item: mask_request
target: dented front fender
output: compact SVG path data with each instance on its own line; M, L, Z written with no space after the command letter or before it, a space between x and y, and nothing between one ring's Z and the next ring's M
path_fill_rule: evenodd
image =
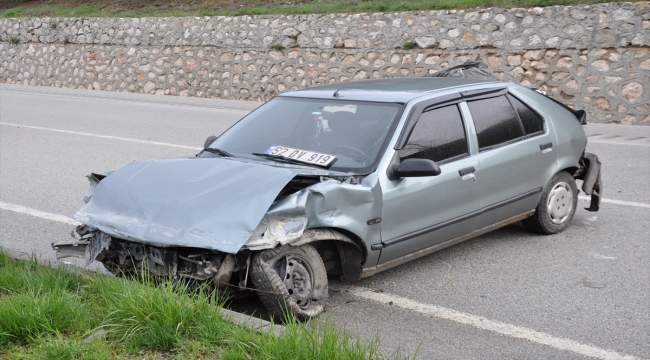
M353 184L332 179L321 182L299 191L273 204L243 248L251 250L260 250L273 248L278 245L303 243L302 235L309 229L340 229L355 235L359 243L355 245L363 249L363 253L369 253L368 248L373 244L380 243L380 228L378 224L381 217L382 192L376 174L372 174L363 179L360 184ZM368 263L374 262L378 259L366 259Z

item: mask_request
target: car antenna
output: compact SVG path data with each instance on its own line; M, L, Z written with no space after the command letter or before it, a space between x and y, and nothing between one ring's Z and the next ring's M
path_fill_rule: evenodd
M349 82L349 81L345 83L342 86L334 92L333 97L339 97L339 93Z

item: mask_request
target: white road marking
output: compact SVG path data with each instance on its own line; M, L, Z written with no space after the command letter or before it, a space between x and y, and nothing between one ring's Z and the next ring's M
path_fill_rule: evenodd
M589 345L579 343L573 340L557 337L531 329L519 326L488 319L484 317L461 312L439 306L422 303L405 298L385 293L378 293L366 288L353 286L346 286L352 295L384 304L388 304L427 315L471 326L479 329L493 332L510 337L518 338L564 351L568 351L585 356L598 359L616 360L623 359L630 360L637 359L636 357Z
M642 146L649 147L650 143L636 142L631 141L627 142L619 141L614 141L602 140L594 139L590 139L589 138L588 143L610 144L621 145L625 145Z
M349 290L352 295L385 304L391 304L405 309L471 326L483 330L495 332L502 335L526 340L560 350L573 352L581 355L599 359L615 360L636 360L636 357L584 344L568 339L561 338L527 328L505 323L439 306L421 303L405 298L385 293L378 293L366 288L353 286L341 286ZM66 216L42 211L18 205L0 201L0 209L16 212L44 219L72 225L79 226L80 222Z
M13 123L1 122L0 121L0 125L14 126L32 129L42 130L78 135L109 139L116 140L126 141L151 145L155 145L171 147L194 150L201 150L201 148L197 147L188 146L169 143L152 141L130 138L97 134L58 129L35 126L26 125Z
M626 206L639 207L646 208L650 208L650 204L635 202L626 201L610 199L606 199L602 198L600 203L607 203L621 205ZM591 200L591 196L579 196L579 200L589 201Z
M8 203L0 201L0 209L6 210L29 215L40 218L67 224L76 226L81 224L81 223L73 219L66 216L42 211L30 208L15 204Z

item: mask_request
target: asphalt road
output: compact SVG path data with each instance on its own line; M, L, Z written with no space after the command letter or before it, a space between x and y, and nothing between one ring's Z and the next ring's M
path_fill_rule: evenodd
M368 339L379 338L383 353L417 354L422 359L585 358L650 358L650 127L611 125L588 125L586 130L591 139L587 150L598 154L602 162L606 201L598 214L581 209L588 204L583 200L571 227L561 235L541 236L528 233L519 225L510 226L351 285L331 284L329 308L320 321L330 320ZM196 153L208 135L218 134L260 104L251 102L167 97L79 90L0 85L0 246L13 254L36 255L44 261L56 262L50 243L67 238L73 226L64 222L81 206L88 184L84 176L92 171L112 170L138 159L181 157ZM232 305L235 309L264 316L261 304L253 299Z

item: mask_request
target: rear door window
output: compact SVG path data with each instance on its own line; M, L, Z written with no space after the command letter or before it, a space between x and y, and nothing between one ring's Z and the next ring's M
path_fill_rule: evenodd
M406 145L399 152L400 159L415 158L420 158L429 159L439 163L447 162L464 156L468 154L468 145L464 125L458 106L454 104L423 112L420 116L412 132Z
M524 129L516 113L505 95L495 97L480 99L467 102L475 125L480 150L484 150L504 144L520 138L524 138Z
M509 94L507 96L518 115L523 125L526 135L531 135L540 133L544 131L544 123L542 118L535 112L515 97Z

